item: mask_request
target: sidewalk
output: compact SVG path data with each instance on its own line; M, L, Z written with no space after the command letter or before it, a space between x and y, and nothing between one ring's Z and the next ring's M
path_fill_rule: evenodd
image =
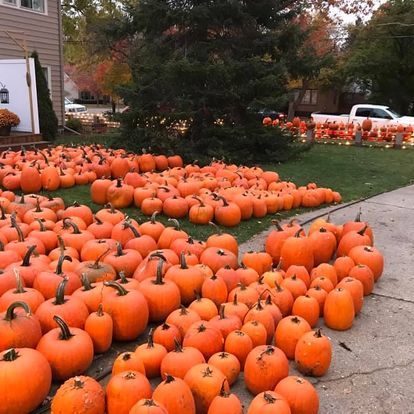
M370 199L335 212L331 214L332 222L341 223L354 218L361 207L363 220L369 222L374 231L375 245L385 256L385 267L383 275L375 287L373 294L365 298L364 305L360 315L355 319L354 326L349 331L337 332L324 327L322 318L319 325L332 340L334 351L331 368L325 376L317 380L311 379L316 385L320 398L320 414L367 414L414 413L414 314L414 186L409 186ZM256 236L240 247L242 251L262 249L268 231ZM244 404L248 404L251 399L250 394L244 388L243 381L239 380L235 388L236 395L243 396ZM323 211L319 210L298 216L297 219L301 222L318 215ZM339 342L345 343L352 351L347 351L339 345ZM291 373L296 374L293 362ZM326 208L327 212L333 208Z

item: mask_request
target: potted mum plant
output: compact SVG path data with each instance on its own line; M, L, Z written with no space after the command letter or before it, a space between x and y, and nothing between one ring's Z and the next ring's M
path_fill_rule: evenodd
M16 126L19 125L20 121L19 117L14 113L6 109L0 109L0 136L9 136L10 134L11 128Z

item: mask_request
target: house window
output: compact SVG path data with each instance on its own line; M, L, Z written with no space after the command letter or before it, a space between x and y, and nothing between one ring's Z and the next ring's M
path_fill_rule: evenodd
M318 100L318 90L311 89L307 89L309 90L306 90L301 103L307 105L316 105Z
M4 5L7 5L19 7L23 9L40 13L46 13L46 0L1 0Z

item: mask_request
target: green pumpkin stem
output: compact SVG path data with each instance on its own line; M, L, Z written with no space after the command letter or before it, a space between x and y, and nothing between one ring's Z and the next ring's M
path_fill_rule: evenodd
M16 318L16 315L14 311L17 308L23 308L26 313L26 314L31 315L31 310L28 304L22 301L16 301L9 305L9 307L7 308L4 320L10 322Z
M116 282L112 281L106 281L108 282L104 282L104 284L105 286L113 288L117 290L118 297L119 296L126 296L129 292L129 291L125 289L122 285Z
M59 327L61 331L60 334L59 339L64 340L68 340L72 337L74 336L70 331L70 330L67 324L62 318L57 315L55 315L54 314L53 319Z
M24 256L21 266L27 267L30 266L30 260L31 256L35 250L36 249L36 245L32 245L30 246L29 246Z
M64 297L65 295L65 289L69 279L66 277L65 276L59 284L56 290L55 299L53 303L55 305L61 305L65 303L66 301Z

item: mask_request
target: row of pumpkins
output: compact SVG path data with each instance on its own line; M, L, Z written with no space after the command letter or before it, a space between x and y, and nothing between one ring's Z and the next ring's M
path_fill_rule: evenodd
M388 142L395 139L395 134L399 133L403 134L404 141L412 137L414 129L411 125L405 126L401 124L394 124L384 125L380 127L374 127L371 118L364 119L361 124L357 124L341 122L334 122L316 123L312 121L305 122L296 116L291 122L281 123L280 119L273 120L269 117L263 118L263 125L268 126L279 126L293 131L297 131L303 134L310 130L315 131L315 138L321 138L327 135L331 137L339 137L343 138L348 137L354 140L356 131L362 131L362 138L380 139Z
M49 394L52 381L65 381L53 398L51 409L52 414L74 413L101 414L147 413L192 414L243 413L240 399L229 390L243 370L245 386L255 396L247 410L249 414L281 413L312 414L320 410L317 391L307 379L289 375L289 358L304 375L321 376L330 368L332 343L317 327L321 317L328 328L340 330L349 329L363 305L363 297L371 292L383 269L383 257L373 245L373 232L369 225L359 219L338 226L320 218L313 222L307 234L295 220L282 226L277 223L267 239L264 251L243 253L240 264L237 240L229 233L214 233L205 241L194 240L177 226L165 226L154 218L140 225L115 208L104 208L93 214L89 207L77 204L64 208L63 200L29 194L23 203L9 190L1 194L2 215L0 219L0 267L4 270L0 277L0 414L25 414L36 408ZM108 351L113 341L133 341L151 327L146 343L138 346L135 352L121 353L114 362L112 375L105 390L93 379L82 375L92 364L94 355ZM161 376L162 382L152 391L149 379Z
M123 150L111 150L97 146L70 148L59 146L44 152L37 150L22 152L5 151L0 159L0 184L9 191L21 190L25 193L38 193L41 189L49 191L80 185L91 184L91 198L94 203L102 205L110 203L116 208L124 208L133 205L139 208L143 214L150 216L155 212L162 213L171 218L179 218L188 217L191 222L197 224L207 224L213 220L223 226L236 226L243 220L247 220L253 217L260 218L278 211L301 207L316 207L325 203L341 202L340 193L327 188L319 188L313 183L298 188L293 182L280 181L278 173L271 171L265 171L258 167L247 167L231 165L216 161L207 166L201 167L196 164L183 165L182 157L146 154L139 155L127 153Z

